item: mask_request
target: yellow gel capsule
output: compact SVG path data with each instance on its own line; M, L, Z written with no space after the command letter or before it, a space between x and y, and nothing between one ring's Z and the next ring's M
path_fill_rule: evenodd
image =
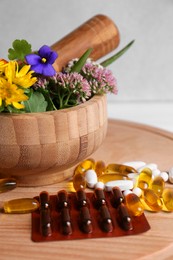
M4 202L3 207L4 212L7 213L29 213L34 211L38 209L39 207L39 203L36 199L30 198L22 198L20 199L16 199Z
M165 188L163 191L162 196L162 200L163 198L164 205L168 211L173 211L173 189L169 188Z
M129 178L125 175L121 174L104 174L98 177L99 182L101 182L106 183L110 181L121 180L126 180Z
M95 163L94 159L90 158L90 159L85 160L80 163L76 168L75 170L75 174L77 174L81 173L81 174L90 169L94 169L95 167Z
M159 197L153 190L149 189L145 189L144 191L143 189L143 197L144 203L146 203L149 208L145 208L147 209L155 212L162 210L163 205L162 201Z
M15 188L16 188L17 184L15 179L13 178L2 178L4 179L0 179L0 193L6 192L11 190Z
M109 164L106 168L105 173L118 173L116 172L120 173L125 174L133 173L137 173L137 169L136 171L133 167L119 164Z
M135 216L139 216L143 214L144 210L144 207L142 203L137 195L133 193L130 193L126 195L125 198L125 203L128 209L131 214L131 215Z
M137 184L136 184L138 188L145 190L143 189L148 189L151 181L152 179L152 173L151 169L147 168L144 168L140 173L137 179Z
M151 182L149 186L149 188L153 190L159 197L161 197L165 186L165 183L162 177L158 176L154 178Z
M99 160L101 161L97 161L95 165L95 171L98 177L103 174L104 174L105 168L106 170L106 166L104 162L105 161Z
M79 174L75 174L73 177L73 186L76 191L78 191L80 189L85 189L86 187L86 180L84 175L80 173Z

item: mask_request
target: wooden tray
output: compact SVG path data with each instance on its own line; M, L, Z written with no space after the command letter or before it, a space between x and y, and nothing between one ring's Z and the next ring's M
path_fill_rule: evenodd
M168 213L162 212L156 213L144 212L152 229L139 235L114 238L89 239L85 240L41 243L35 243L31 241L31 215L0 215L0 245L1 259L53 259L63 260L70 259L118 259L163 259L173 259L173 233L172 229L173 217L173 213ZM93 154L93 159L104 159L106 163L113 162L120 162L136 160L143 160L147 162L156 162L161 170L168 170L173 164L173 133L172 133L148 126L116 120L110 120L108 127L108 134L103 144L98 151ZM67 182L62 182L57 184L41 187L25 188L19 187L10 192L1 194L1 201L23 197L33 197L38 195L41 191L46 190L51 194L56 194L57 191L67 186ZM171 184L166 185L171 186Z

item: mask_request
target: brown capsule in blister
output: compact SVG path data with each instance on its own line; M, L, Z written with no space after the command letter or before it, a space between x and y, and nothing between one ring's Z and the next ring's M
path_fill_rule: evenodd
M124 197L122 193L122 192L119 187L115 187L112 189L113 197L113 204L116 209L124 200Z
M81 230L85 233L92 233L93 228L92 227L92 223L90 213L88 207L81 207L80 212L80 222Z
M51 226L51 222L50 209L48 208L46 209L41 209L40 212L40 226L41 234L44 236L51 236L52 232Z
M106 205L106 201L105 196L103 189L97 188L94 193L95 193L96 203L97 207L101 207L102 205Z
M79 207L82 207L87 205L88 203L87 204L87 199L85 191L83 189L79 189L76 193L77 201Z
M66 235L70 235L72 232L71 219L70 215L69 208L62 208L61 213L61 223L62 233Z
M100 221L101 227L105 232L111 232L113 230L112 221L109 211L106 205L102 205L99 210L100 211L100 215L101 223Z
M122 203L118 206L118 216L119 222L122 228L127 231L130 230L132 230L133 229L132 222L131 218L129 214L126 206Z
M57 193L58 205L58 209L62 210L60 209L64 208L69 207L68 194L65 190L62 190Z
M44 191L42 191L39 196L40 207L41 209L45 209L49 208L50 204L50 200L48 192Z

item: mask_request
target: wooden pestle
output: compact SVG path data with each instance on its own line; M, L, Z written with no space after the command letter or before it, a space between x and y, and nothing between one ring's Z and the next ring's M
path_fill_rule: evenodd
M67 35L63 38L52 45L51 48L58 53L58 57L54 64L54 68L59 72L62 68L62 67L66 65L68 61L74 58L80 57L88 48L92 48L93 50L90 56L93 60L97 60L107 54L113 50L118 46L120 39L119 32L117 27L110 18L104 15L97 15L92 18Z

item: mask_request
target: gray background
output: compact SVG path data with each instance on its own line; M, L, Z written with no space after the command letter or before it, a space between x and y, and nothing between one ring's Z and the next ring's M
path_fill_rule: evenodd
M84 22L93 16L99 13L107 15L114 20L120 31L121 37L121 43L117 50L119 50L134 38L136 42L131 49L126 54L110 67L113 71L117 79L119 90L118 96L109 95L108 99L110 103L113 102L130 102L136 101L140 102L147 101L173 101L173 0L76 0L43 0L39 1L35 0L0 0L0 57L7 58L7 51L14 39L25 39L32 43L33 49L37 49L44 44L51 45Z

